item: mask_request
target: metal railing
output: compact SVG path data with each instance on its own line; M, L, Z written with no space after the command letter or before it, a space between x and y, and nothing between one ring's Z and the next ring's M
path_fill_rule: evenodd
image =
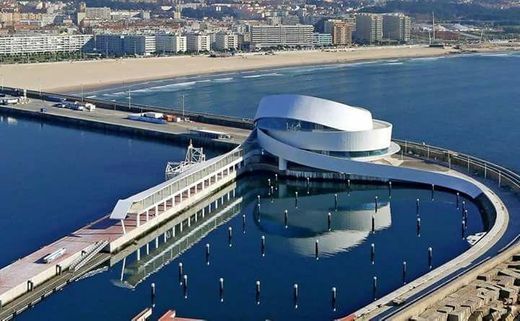
M152 207L165 200L200 180L216 173L227 166L243 157L243 149L239 147L230 152L218 160L212 163L208 159L209 164L200 169L186 175L171 179L168 184L159 190L141 200L134 203L139 205L137 210L143 210Z
M394 139L393 141L401 146L401 155L416 157L438 163L451 169L455 167L461 172L465 171L469 174L492 180L497 182L499 187L509 188L513 192L520 194L520 175L511 170L504 167L482 159L469 155L434 146L421 143L412 142L405 140Z

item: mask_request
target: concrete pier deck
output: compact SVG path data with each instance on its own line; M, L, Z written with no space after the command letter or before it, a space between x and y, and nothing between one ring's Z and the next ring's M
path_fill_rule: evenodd
M128 119L129 112L99 108L97 108L93 111L79 111L63 108L54 107L55 102L34 99L30 99L29 103L13 105L0 105L0 113L6 115L13 114L58 121L62 121L75 124L81 124L98 128L112 129L120 131L132 132L155 137L164 137L175 141L182 142L192 140L197 143L208 143L229 148L242 143L249 134L250 130L219 125L192 121L178 122L171 122L164 124L158 124L132 120ZM208 130L222 132L230 135L231 139L211 139L192 134L189 130ZM46 108L47 112L41 112L41 108Z

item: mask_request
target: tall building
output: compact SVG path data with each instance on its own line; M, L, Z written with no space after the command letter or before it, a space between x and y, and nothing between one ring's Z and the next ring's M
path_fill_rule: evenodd
M156 52L156 40L154 35L125 35L123 39L123 49L126 55L148 55L152 54Z
M332 43L335 45L348 45L352 43L352 38L353 26L351 22L343 20L330 19L324 22L324 27L325 33L331 34L332 38Z
M411 18L402 14L397 13L395 14L383 14L383 38L387 39L394 40L401 42L407 42L410 40L411 22Z
M267 25L261 25L255 26L254 24L251 28L251 46L254 48L266 48L280 46L312 46L313 42L313 33L314 27L311 25L279 25L275 26Z
M92 35L36 35L32 36L18 36L0 37L0 55L23 54L45 53L70 52L87 51L87 48L90 44L93 37Z
M187 37L185 36L170 34L165 34L161 35L156 35L156 49L157 53L170 53L187 52Z
M238 49L239 46L238 41L239 43L238 35L234 33L218 32L215 36L215 49L218 50L234 50Z
M186 35L187 41L187 51L194 52L206 51L210 51L211 49L211 37L208 35L197 33L189 33Z
M356 15L356 30L354 33L354 37L357 42L365 44L373 44L381 41L383 37L383 16L376 14L363 13Z

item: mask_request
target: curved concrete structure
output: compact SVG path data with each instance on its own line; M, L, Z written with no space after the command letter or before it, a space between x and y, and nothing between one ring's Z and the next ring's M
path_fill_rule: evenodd
M276 140L293 147L321 154L334 156L346 159L367 160L373 160L399 152L399 147L391 141L392 124L386 122L372 119L372 115L368 110L339 103L319 98L297 95L276 95L264 97L260 102L255 119L256 128Z
M363 109L312 97L292 95L281 95L279 96L269 96L261 100L255 120L257 140L262 149L279 159L279 170L287 170L287 161L312 168L370 178L379 178L435 185L463 192L474 198L481 194L482 190L467 180L440 172L392 165L400 160L388 158L400 150L399 146L391 141L391 124L382 121L372 120L370 113ZM356 155L360 148L367 153L373 152L377 155L361 156L345 156L337 155L334 146ZM279 125L285 121L288 127L283 131ZM296 129L289 127L294 124L303 124ZM383 150L379 148L386 146Z

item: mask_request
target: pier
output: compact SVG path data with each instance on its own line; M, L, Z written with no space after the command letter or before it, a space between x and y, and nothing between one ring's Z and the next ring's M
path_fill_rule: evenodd
M145 234L194 205L235 180L243 168L243 151L240 146L231 151L202 163L196 164L174 178L128 198L118 201L112 213L85 227L5 267L0 270L0 297L1 307L16 300L13 306L25 305L27 294L31 297L33 293L45 292L57 287L48 281L57 277L59 281L64 271L76 272L103 251L109 253L115 253ZM65 249L65 253L50 263L45 263L42 258L60 249ZM16 314L16 309L3 309L1 311L2 320ZM191 219L180 222L179 229L181 233L185 226L190 226Z
M178 143L186 143L191 140L196 143L219 148L232 148L243 142L250 132L252 125L251 120L221 116L187 112L182 112L178 110L138 105L129 106L114 102L90 99L67 95L60 95L26 90L27 101L23 103L7 105L0 105L0 112L4 115L22 116L73 125L133 134L174 141ZM167 114L184 115L185 121L160 124L127 119L129 114L147 112L147 111ZM94 103L97 108L92 111L79 111L54 106L56 97L66 99L70 102ZM231 137L228 138L214 138L199 134L198 131L209 131L225 133ZM0 92L13 95L23 95L24 90L4 87Z

